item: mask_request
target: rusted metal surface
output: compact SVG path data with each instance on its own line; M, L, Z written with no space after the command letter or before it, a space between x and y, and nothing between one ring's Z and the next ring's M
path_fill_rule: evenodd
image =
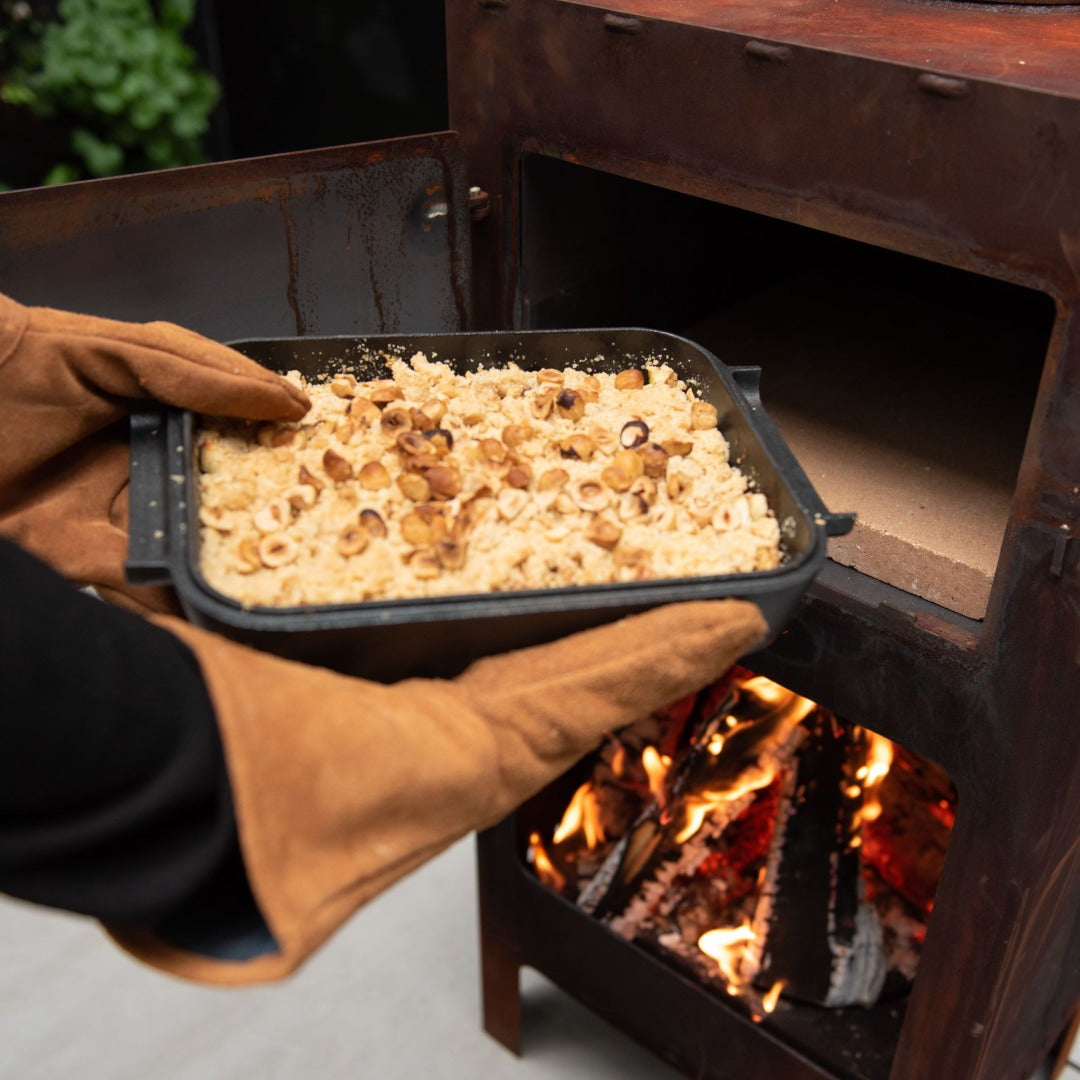
M751 666L943 765L960 791L959 815L904 1028L890 1047L892 1080L993 1080L1030 1075L1080 997L1080 869L1076 702L1080 679L1080 482L1080 129L1080 21L1072 11L895 0L625 0L614 9L587 1L509 0L496 9L468 0L449 0L448 27L451 120L464 138L471 180L490 192L492 213L474 232L476 320L484 326L534 325L536 300L560 295L549 266L522 263L523 188L529 187L528 154L552 158L1043 291L1056 300L1058 316L1043 370L987 616L975 623L839 568L823 573L785 635ZM535 929L502 912L484 932L499 954L545 967ZM655 226L617 213L592 226L572 204L548 199L545 213L578 215L582 260L612 220L631 231ZM626 1013L634 1035L665 1053L674 1036ZM676 260L694 225L680 220L657 253ZM489 860L515 858L511 845L484 841L481 884L493 873ZM740 1077L775 1075L750 1051L735 1066ZM595 1009L616 1011L589 975L582 991ZM736 244L717 249L717 275L745 253ZM635 987L645 1012L658 1004L645 985ZM573 993L576 973L559 960L560 977ZM732 1066L719 1046L716 1074ZM851 1073L836 1059L833 1075Z
M0 197L0 288L20 301L133 320L166 319L223 340L265 336L466 329L469 318L468 194L457 139L450 134L282 155L10 193Z

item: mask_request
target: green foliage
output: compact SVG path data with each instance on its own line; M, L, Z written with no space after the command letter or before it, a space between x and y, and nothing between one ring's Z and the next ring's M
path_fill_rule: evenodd
M201 139L219 95L218 85L210 74L200 69L197 56L182 38L195 13L195 0L160 0L156 15L148 0L58 0L55 19L45 20L25 15L30 6L25 0L0 0L0 17L18 11L24 18L3 18L7 28L0 35L0 101L64 124L70 131L70 159L54 164L43 183L192 164L205 160Z

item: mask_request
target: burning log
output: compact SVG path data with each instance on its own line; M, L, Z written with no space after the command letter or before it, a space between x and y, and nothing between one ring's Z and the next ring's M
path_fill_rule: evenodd
M813 703L762 679L747 679L721 706L697 721L688 748L677 765L654 783L654 796L578 897L578 906L599 917L621 913L645 882L662 883L678 874L692 873L710 851L703 843L688 849L684 843L705 827L708 835L719 835L751 803L754 792L771 784L783 759L790 755L799 723L814 707Z
M887 970L882 930L876 911L865 899L858 832L867 787L855 775L865 767L867 734L838 724L832 714L820 708L814 715L807 740L800 750L792 782L782 797L765 878L753 920L753 943L743 962L742 975L763 990L782 982L784 995L825 1006L870 1005L878 1000Z

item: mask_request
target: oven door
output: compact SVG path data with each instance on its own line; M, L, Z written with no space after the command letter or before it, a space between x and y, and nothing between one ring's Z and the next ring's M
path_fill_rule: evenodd
M0 194L0 290L21 302L134 321L169 320L219 340L272 336L460 331L469 327L470 262L468 196L463 156L455 133L440 134L308 151Z

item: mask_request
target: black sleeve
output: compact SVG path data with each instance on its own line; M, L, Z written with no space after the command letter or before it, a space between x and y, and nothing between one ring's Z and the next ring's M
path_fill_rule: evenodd
M161 628L79 592L45 566L9 542L0 542L0 890L19 898L90 915L117 926L153 927L177 944L218 955L229 955L229 940L247 937L237 956L272 948L243 871L225 762L211 702L194 656L179 640Z

